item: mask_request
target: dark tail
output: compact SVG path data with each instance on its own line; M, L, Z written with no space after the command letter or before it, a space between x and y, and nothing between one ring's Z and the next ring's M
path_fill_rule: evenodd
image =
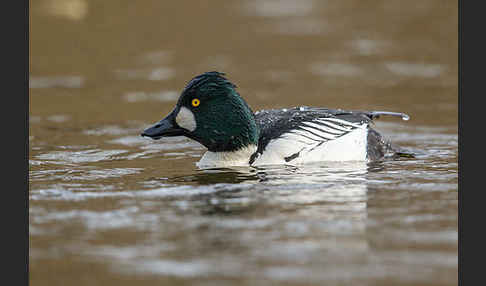
M404 158L415 158L414 154L397 146L386 140L379 133L370 127L369 129L367 141L367 156L370 161L376 161L385 159Z

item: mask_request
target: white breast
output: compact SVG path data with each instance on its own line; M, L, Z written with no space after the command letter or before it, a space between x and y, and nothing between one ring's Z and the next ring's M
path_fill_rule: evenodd
M251 155L255 153L257 149L257 145L250 145L239 150L232 152L213 152L207 151L196 165L201 168L229 167L230 166L249 166L249 160Z

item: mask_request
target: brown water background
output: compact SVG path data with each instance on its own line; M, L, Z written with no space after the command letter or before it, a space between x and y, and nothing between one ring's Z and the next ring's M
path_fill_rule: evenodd
M226 1L142 1L30 0L29 213L29 274L32 285L457 285L458 125L458 2L449 0L371 1L266 0ZM416 158L370 164L345 163L218 170L199 170L195 165L205 148L183 137L154 141L138 136L144 128L164 117L173 107L183 87L194 75L213 70L223 71L254 110L305 105L349 109L399 111L411 115L409 122L387 117L376 121L376 128L395 143L416 153Z

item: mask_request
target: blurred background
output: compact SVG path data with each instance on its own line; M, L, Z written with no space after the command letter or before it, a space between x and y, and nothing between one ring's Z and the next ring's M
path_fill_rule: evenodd
M193 77L203 72L215 70L224 72L239 88L240 93L254 109L308 105L354 109L382 109L410 113L415 123L439 124L457 124L458 35L457 1L375 1L371 3L359 1L274 0L220 1L201 2L187 1L116 1L64 0L41 0L30 2L30 71L31 117L46 115L56 111L75 121L87 121L96 120L121 122L131 120L154 121L169 110L185 84Z
M457 157L458 93L458 2L450 0L376 0L372 1L266 0L161 1L157 0L30 0L29 132L30 234L30 280L33 285L153 285L157 283L171 285L272 285L281 283L288 285L457 285ZM346 173L332 184L322 171L307 171L307 177L311 184L301 187L302 177L287 177L295 170L276 170L272 196L255 184L248 194L235 196L234 185L217 185L223 182L234 184L259 181L258 177L229 174L220 175L197 173L194 164L205 150L198 145L184 139L154 143L139 137L141 131L170 112L185 84L195 75L212 70L223 71L254 110L306 105L333 108L405 112L411 116L410 122L376 123L396 142L416 150L425 157L388 166L385 173ZM332 190L353 176L352 188L331 192L328 197L316 199L317 188ZM336 201L333 195L347 193L347 198ZM288 197L291 186L300 197ZM163 181L189 173L178 181ZM311 206L324 208L304 213ZM236 207L236 218L228 212ZM221 188L230 190L220 197Z

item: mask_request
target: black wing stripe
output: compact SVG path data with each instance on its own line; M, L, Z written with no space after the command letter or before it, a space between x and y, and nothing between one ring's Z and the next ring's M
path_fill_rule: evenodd
M314 127L299 126L298 128L313 135L326 140L332 140L338 137L339 137L320 130ZM320 132L320 134L315 133L317 132Z
M338 130L342 132L348 132L353 129L352 128L352 127L347 126L343 126L339 124L333 123L326 121L323 120L325 119L317 119L319 120L314 120L318 123L326 126L330 128L332 128Z
M335 129L337 129L341 131L345 131L348 132L360 126L349 122L337 119L337 121L333 120L335 118L322 118L317 120L316 121L320 124L325 125ZM344 123L348 123L349 124L344 124Z
M313 142L312 143L301 140L297 140L297 142L299 142L303 144L310 145L316 144ZM315 141L318 142L320 141Z
M299 132L300 130L299 135L305 136L303 135L306 134L306 133L315 137L320 138L318 139L314 139L314 141L330 140L329 139L329 138L322 136L316 133L301 126L298 126L297 129Z
M321 142L308 151L308 152L312 152L312 151L320 146L324 143L324 142L325 141Z
M329 127L325 126L322 126L326 124L324 124L313 122L304 122L303 125L308 127L313 128L319 131L319 132L326 133L333 135L339 136L343 134L343 131ZM333 131L330 131L331 130Z
M355 123L348 121L336 118L329 117L327 118L322 118L321 120L338 124L343 127L356 128L360 127L360 124Z
M316 123L330 129L335 130L338 132L347 132L351 130L351 128L347 127L347 128L324 121L319 120L315 120Z
M359 125L351 123L343 124L348 122L343 120L331 118L331 120L326 120L329 118L319 118L321 119L305 122L301 122L301 124L293 128L296 128L287 132L287 134L291 134L305 138L313 142L318 142L316 143L324 142L336 139L346 134L359 127ZM301 143L310 144L313 143L306 142L292 138L286 137L290 140L295 140Z
M293 160L297 158L298 156L299 158L300 152L303 152L301 151L305 149L303 147L300 151L293 154L289 156L285 157L284 158L285 161L288 162Z
M319 142L322 140L318 140L310 137L307 135L301 133L303 132L295 132L300 130L293 130L287 133L288 135L288 133L298 136L303 137L315 142ZM300 142L307 144L313 144L311 143L310 143L298 140ZM285 138L284 136L283 138Z

